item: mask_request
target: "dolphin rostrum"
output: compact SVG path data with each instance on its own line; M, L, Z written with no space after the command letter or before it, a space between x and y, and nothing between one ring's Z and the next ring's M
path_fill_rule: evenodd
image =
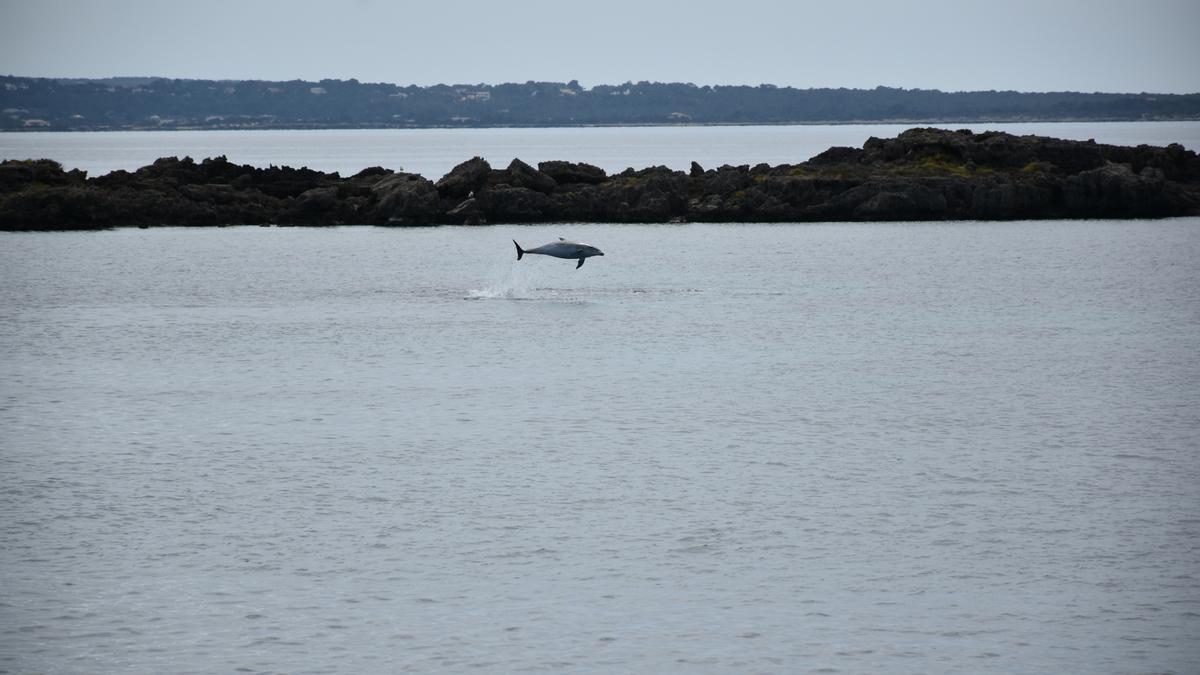
M517 260L521 260L524 254L538 254L567 259L578 259L577 269L582 266L587 257L601 256L605 254L595 247L587 244L568 241L560 237L558 241L527 250L522 249L518 243L513 240L517 253Z

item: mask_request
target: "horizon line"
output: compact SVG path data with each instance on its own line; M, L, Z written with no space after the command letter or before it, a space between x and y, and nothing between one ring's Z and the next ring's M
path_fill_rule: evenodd
M697 84L687 81L629 80L619 83L601 83L584 87L576 78L565 82L554 80L527 80L522 82L510 81L495 83L478 83L464 82L428 84L402 83L379 81L361 81L356 78L289 79L241 78L174 77L159 75L118 75L99 77L20 75L9 73L0 76L0 80L6 78L78 82L102 82L120 80L156 80L205 82L261 82L280 83L295 82L319 84L323 82L354 83L361 85L386 85L400 88L473 87L493 87L537 84L569 86L573 83L584 93L599 87L610 87L656 85L678 85L704 89L734 88L773 89L800 91L895 91L949 94L981 93L1052 94L1116 95L1139 96L1200 96L1200 91L1187 92L1121 91L1087 91L1067 89L1053 90L985 89L965 89L945 90L937 88L904 87L879 84L874 87L818 86L802 87L769 83L749 84Z

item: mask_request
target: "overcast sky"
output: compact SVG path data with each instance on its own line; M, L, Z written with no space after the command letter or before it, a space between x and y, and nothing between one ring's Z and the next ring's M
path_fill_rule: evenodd
M701 0L497 1L493 0L349 1L271 0L0 0L0 74L51 77L163 76L180 78L306 80L333 78L413 84L579 80L585 86L643 80L705 84L773 84L800 87L896 87L953 90L1000 89L1200 93L1200 0L951 0L875 1Z

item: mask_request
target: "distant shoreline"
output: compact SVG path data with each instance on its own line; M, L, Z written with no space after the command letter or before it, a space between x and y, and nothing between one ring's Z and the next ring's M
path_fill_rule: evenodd
M0 130L33 131L51 130L76 131L242 129L350 129L561 128L604 126L870 124L957 124L1200 120L1200 94L1074 92L944 91L879 87L869 89L777 87L769 84L700 86L689 83L636 82L582 87L577 81L415 86L345 80L291 81L112 78L105 80L18 77L0 75Z
M78 133L205 131L331 131L495 129L647 128L764 127L813 126L934 126L1004 124L1076 124L1145 123L1200 122L1200 116L1177 118L1147 119L1117 118L1107 119L1085 118L998 118L976 119L892 119L841 121L745 122L683 123L661 122L627 123L549 124L440 125L348 126L321 125L263 126L189 126L167 127L157 126L109 128L65 129L39 128L0 129L1 134Z

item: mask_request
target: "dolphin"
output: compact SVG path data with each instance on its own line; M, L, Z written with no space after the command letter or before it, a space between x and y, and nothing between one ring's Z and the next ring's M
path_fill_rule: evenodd
M524 254L538 254L567 259L578 259L577 269L582 266L587 257L601 256L605 254L595 247L587 244L568 241L560 237L558 241L527 250L522 249L518 243L513 240L517 253L517 260L521 260Z

